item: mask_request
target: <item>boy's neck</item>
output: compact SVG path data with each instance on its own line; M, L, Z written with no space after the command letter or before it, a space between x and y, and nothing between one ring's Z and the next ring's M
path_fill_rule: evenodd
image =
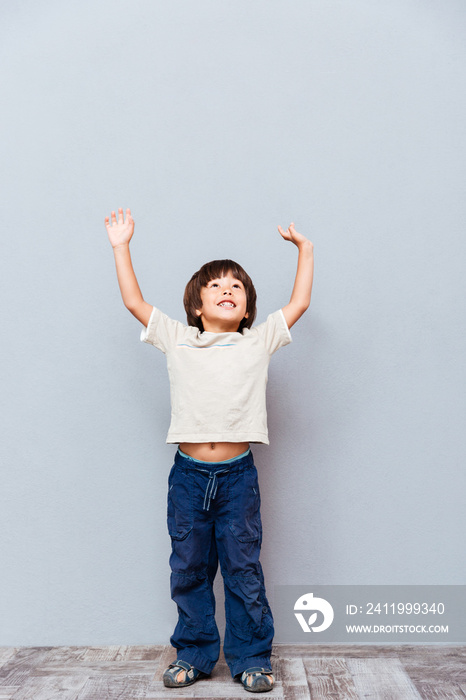
M230 324L222 324L212 323L203 320L204 331L207 332L217 333L238 332L240 326L234 327Z

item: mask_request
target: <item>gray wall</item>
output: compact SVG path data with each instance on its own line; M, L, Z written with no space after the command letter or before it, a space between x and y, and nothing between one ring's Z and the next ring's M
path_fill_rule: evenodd
M276 231L292 222L315 244L315 277L311 307L292 330L293 343L272 357L268 393L270 445L254 447L263 499L264 542L262 559L270 598L275 584L464 584L465 402L465 237L466 5L461 0L330 0L140 1L18 2L1 2L2 131L2 417L0 639L2 645L114 644L167 643L177 617L169 592L169 539L166 530L166 482L175 448L164 443L169 421L169 389L163 353L139 341L141 326L122 305L103 217L119 207L131 207L136 224L132 247L133 262L145 300L184 322L182 294L189 275L208 259L236 258L254 278L259 296L258 321L290 300L297 250ZM215 584L221 609L221 579Z

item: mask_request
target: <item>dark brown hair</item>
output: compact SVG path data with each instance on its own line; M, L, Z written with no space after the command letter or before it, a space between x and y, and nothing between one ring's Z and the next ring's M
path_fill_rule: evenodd
M211 280L219 278L228 273L230 273L244 285L246 296L248 317L241 320L238 331L242 332L243 328L251 328L256 315L256 291L250 277L240 265L232 260L225 259L223 260L216 260L206 263L192 276L185 289L183 301L187 316L187 321L189 325L198 327L202 332L204 329L201 318L196 314L196 310L202 309L202 302L200 294L201 289L206 286Z

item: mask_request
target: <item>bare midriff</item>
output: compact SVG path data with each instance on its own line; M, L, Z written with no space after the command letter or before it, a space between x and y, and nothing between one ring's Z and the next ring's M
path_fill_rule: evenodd
M247 450L249 446L248 442L235 443L227 442L211 442L207 443L180 443L179 447L181 451L195 459L207 462L217 462L231 459L238 456Z

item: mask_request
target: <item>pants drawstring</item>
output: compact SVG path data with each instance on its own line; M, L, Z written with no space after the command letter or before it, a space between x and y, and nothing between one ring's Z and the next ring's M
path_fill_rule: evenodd
M203 510L209 510L210 506L210 501L215 499L218 484L217 475L226 473L230 471L229 469L225 469L213 472L211 472L207 469L202 469L195 466L195 470L206 474L210 477L209 478L207 483L204 497Z

